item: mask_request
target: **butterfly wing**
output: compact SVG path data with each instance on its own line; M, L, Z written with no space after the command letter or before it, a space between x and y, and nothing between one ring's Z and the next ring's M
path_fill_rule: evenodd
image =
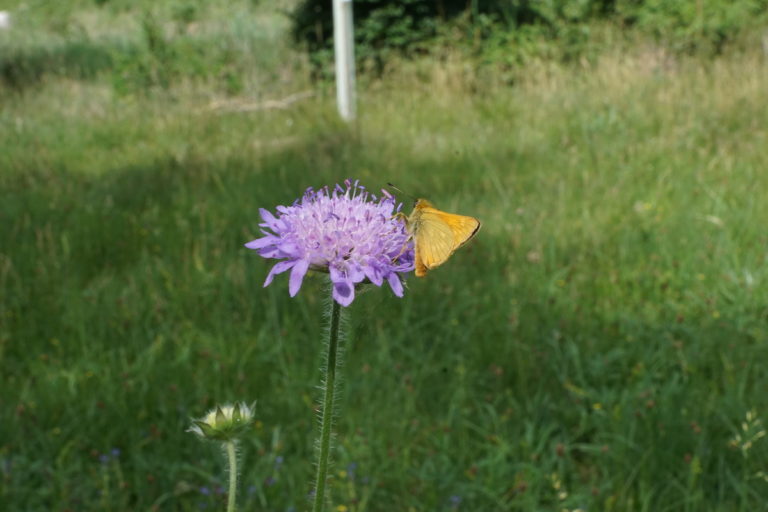
M476 234L479 229L481 224L476 218L472 217L446 213L438 211L437 213L450 228L454 237L454 251L467 242Z
M453 232L451 231L450 226L437 216L423 211L414 233L416 265L416 275L420 277L426 274L427 270L441 264L448 259L454 250L455 245Z
M416 275L420 277L426 275L427 270L438 266L445 262L456 249L471 239L480 227L480 223L476 218L447 213L430 207L421 207L414 231L416 258Z

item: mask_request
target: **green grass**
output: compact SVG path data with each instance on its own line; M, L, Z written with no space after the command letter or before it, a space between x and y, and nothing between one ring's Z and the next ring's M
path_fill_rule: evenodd
M746 51L715 60L675 59L650 46L606 53L589 66L531 65L513 87L475 75L458 54L441 62L401 63L383 80L361 79L360 121L350 128L337 121L331 92L308 81L305 61L272 34L273 46L225 45L199 58L216 70L228 54L239 86L231 89L226 76L199 74L185 52L195 37L172 31L164 43L176 68L164 82L133 81L163 68L144 44L148 33L138 24L117 34L108 60L84 74L77 66L33 74L0 86L0 501L7 510L223 510L224 461L213 445L202 444L184 429L216 402L257 400L258 425L243 446L242 510L305 510L312 479L319 373L328 292L322 276L315 276L290 300L284 275L266 289L261 286L271 264L241 246L258 234L258 209L289 203L306 189L354 177L373 189L390 182L447 210L478 216L485 223L477 238L424 280L411 278L403 300L381 288L362 294L349 310L331 500L351 511L425 510L459 510L766 511L768 441L731 446L749 410L765 418L768 297L764 219L768 218L768 68L760 56ZM75 43L101 49L101 34L56 34L45 24L24 43L0 48L4 62L20 62L41 49ZM312 88L317 95L284 108L241 111L218 108L222 104L243 108ZM220 7L199 30L220 41L236 41ZM69 16L107 21L120 14L81 3ZM250 27L274 14L246 2L230 2L231 8L254 14ZM151 64L132 68L132 50Z

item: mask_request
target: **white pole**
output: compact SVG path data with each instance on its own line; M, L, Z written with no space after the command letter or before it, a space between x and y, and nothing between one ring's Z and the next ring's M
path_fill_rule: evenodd
M354 49L352 13L352 0L333 0L334 46L338 112L345 121L353 120L356 116L355 80Z
M9 11L0 11L0 29L10 29L11 27L11 16Z

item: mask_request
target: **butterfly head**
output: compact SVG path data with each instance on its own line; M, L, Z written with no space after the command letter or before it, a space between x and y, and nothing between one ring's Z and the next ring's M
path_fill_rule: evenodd
M433 204L429 201L423 198L420 198L415 201L414 205L414 209L417 209L429 207L434 208Z

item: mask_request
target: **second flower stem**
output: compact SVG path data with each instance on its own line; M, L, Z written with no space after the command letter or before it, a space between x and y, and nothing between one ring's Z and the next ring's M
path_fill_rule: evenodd
M328 349L325 368L324 396L322 405L321 428L314 500L312 512L321 512L324 504L324 495L328 469L333 418L335 383L338 357L337 356L339 339L341 307L335 300L331 299L331 312Z
M229 464L229 490L228 497L227 512L235 512L236 510L237 474L237 456L235 442L236 441L230 440L225 442L225 448Z

